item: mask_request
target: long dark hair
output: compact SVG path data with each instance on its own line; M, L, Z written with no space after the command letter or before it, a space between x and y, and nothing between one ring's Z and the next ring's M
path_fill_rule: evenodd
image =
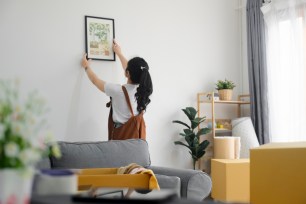
M128 71L130 76L130 78L133 84L139 84L139 86L135 95L135 96L137 103L137 108L138 112L145 111L147 106L151 101L149 97L152 94L153 90L153 86L151 78L149 71L149 67L147 63L144 59L139 57L136 57L129 60L127 66L126 71Z

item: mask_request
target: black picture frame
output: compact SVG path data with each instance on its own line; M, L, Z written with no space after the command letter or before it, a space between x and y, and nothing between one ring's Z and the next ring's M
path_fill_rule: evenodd
M89 16L85 16L85 42L87 57L89 59L95 60L114 61L116 60L116 56L112 48L113 40L115 37L115 28L114 19L101 17Z

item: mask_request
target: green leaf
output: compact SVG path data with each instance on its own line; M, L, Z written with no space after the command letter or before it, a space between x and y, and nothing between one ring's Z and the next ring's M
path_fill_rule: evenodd
M171 122L176 123L177 123L185 126L190 129L190 126L183 122L176 120L175 120Z
M185 129L183 130L186 135L187 136L193 134L194 134L192 130L188 129Z
M198 117L192 120L191 121L191 128L194 129L197 127L198 127L199 124L205 121L206 118L204 117Z
M193 130L199 126L199 123L192 121L191 122L191 127Z
M206 117L198 117L196 118L192 121L199 123L199 124L205 121Z
M208 146L210 143L208 140L205 140L199 144L199 148L197 148L201 151L205 150Z
M186 114L189 119L189 120L193 120L195 117L197 113L197 111L192 107L187 107L184 109L181 110Z
M206 152L204 151L198 151L196 156L198 159L202 157Z
M191 119L190 120L191 115L190 112L186 109L182 109L182 110L189 119L190 121Z
M198 137L194 137L194 138L193 142L195 147L198 148L199 142L199 141Z
M195 108L191 107L187 107L186 110L188 110L190 114L191 118L189 119L192 120L196 117L197 111Z
M180 141L175 141L174 144L177 145L181 145L187 147L189 150L190 148L190 147L182 142Z
M186 134L182 133L178 134L184 137L186 137Z
M186 135L185 139L189 146L192 147L194 146L193 142L194 140L194 136L196 135L192 134L187 136Z
M211 130L210 128L202 128L198 131L197 136L198 137L202 135L208 134Z

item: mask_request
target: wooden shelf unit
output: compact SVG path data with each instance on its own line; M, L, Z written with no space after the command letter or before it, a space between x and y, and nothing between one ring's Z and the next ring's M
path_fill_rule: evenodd
M238 100L232 101L234 100L229 101L219 100L215 100L214 96L214 92L205 92L203 93L198 93L197 96L197 101L198 117L201 117L201 103L204 103L211 104L211 111L212 115L211 119L207 119L207 121L211 121L212 127L212 136L214 137L216 136L216 132L223 131L231 131L231 119L217 119L215 113L215 105L218 104L230 104L237 105L237 117L241 117L241 106L244 105L248 105L250 104L250 100L244 100L247 98L249 99L250 95L246 94L240 95L238 96ZM218 121L225 123L227 127L223 128L216 128L215 126L215 122ZM210 99L208 99L209 97L210 95Z

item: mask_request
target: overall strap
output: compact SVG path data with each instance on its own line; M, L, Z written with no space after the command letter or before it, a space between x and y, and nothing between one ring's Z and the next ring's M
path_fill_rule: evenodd
M134 115L131 104L128 93L125 87L123 85L122 88L123 91L127 102L131 113L132 115L133 117Z

